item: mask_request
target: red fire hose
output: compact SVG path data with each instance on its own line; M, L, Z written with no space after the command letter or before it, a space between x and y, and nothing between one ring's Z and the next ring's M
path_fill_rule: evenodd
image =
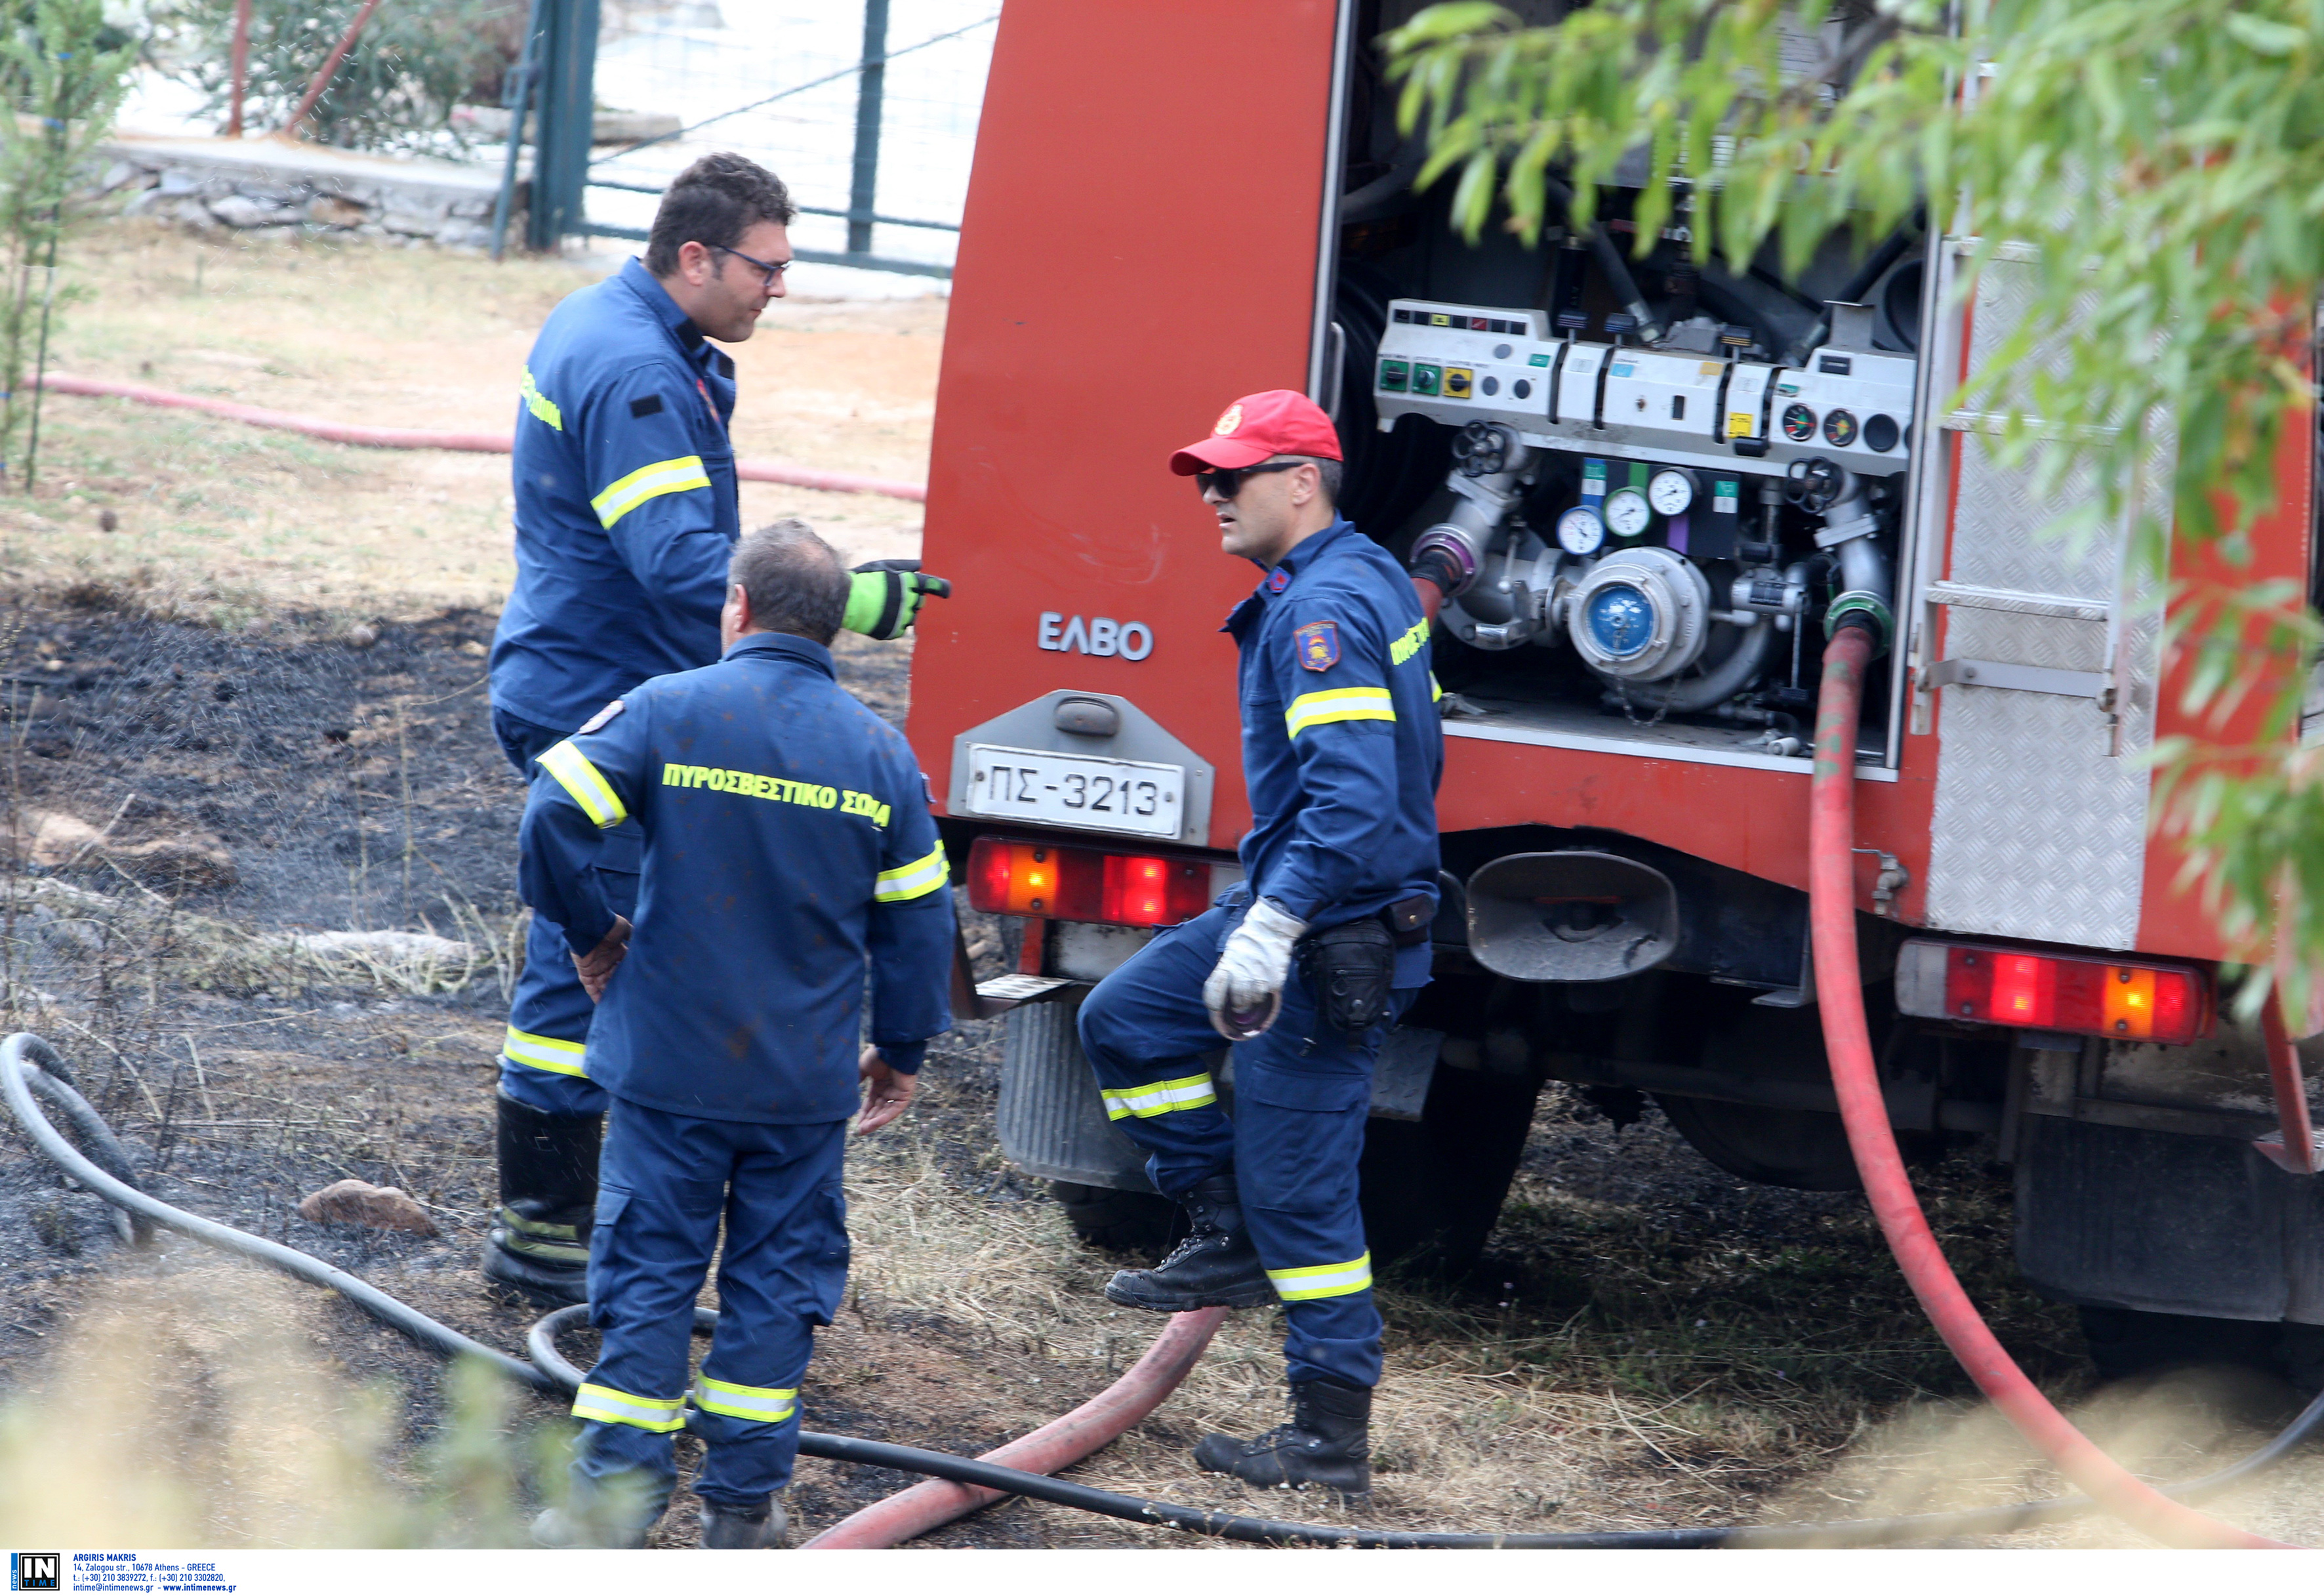
M1911 1185L1887 1116L1868 1033L1858 971L1853 845L1855 747L1865 669L1872 655L1873 639L1860 625L1842 624L1826 650L1816 733L1811 826L1811 911L1819 1008L1836 1092L1853 1156L1879 1225L1926 1315L1977 1385L2022 1435L2110 1514L2144 1533L2181 1546L2292 1549L2282 1543L2235 1528L2170 1499L2114 1462L2055 1408L2004 1350L1972 1305L1941 1251Z
M1051 1474L1102 1447L1148 1415L1176 1389L1205 1350L1229 1310L1210 1308L1172 1315L1164 1332L1131 1368L1104 1391L1055 1421L981 1456L982 1460L1036 1473ZM805 1543L804 1549L874 1549L892 1546L1005 1498L1003 1491L932 1479L861 1509Z
M118 398L158 407L187 410L337 442L367 447L509 454L513 445L511 434L355 426L315 420L292 413L162 390L141 384L48 374L37 384L47 391L82 396ZM774 483L827 492L871 494L919 503L926 501L925 485L834 472L818 471L770 461L739 460L735 468L741 480Z

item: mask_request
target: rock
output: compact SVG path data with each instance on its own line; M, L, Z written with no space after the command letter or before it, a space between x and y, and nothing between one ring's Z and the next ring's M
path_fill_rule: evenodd
M437 1234L437 1228L425 1210L399 1187L379 1187L358 1179L343 1179L306 1196L297 1209L301 1218L318 1223L348 1223L429 1236Z
M370 213L364 206L342 197L318 194L308 202L305 212L307 220L316 225L341 228L356 227L370 219Z
M100 530L106 532L112 532L118 530L120 523L119 517L114 510L108 508L99 512L98 521Z
M351 648L368 649L377 641L378 632L374 627L366 623L357 623L348 628L345 635L345 640Z

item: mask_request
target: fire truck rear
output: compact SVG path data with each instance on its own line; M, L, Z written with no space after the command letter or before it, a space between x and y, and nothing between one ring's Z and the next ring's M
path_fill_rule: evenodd
M1000 25L956 274L935 433L925 557L960 593L921 623L908 724L971 904L1020 928L1016 973L984 984L981 1011L1009 1015L999 1133L1011 1160L1054 1183L1088 1235L1109 1237L1155 1204L1133 1149L1109 1126L1073 1034L1079 997L1162 925L1190 917L1239 875L1233 847L1247 822L1224 615L1256 575L1219 554L1212 518L1163 462L1238 392L1302 387L1334 414L1349 464L1342 512L1446 595L1432 640L1448 736L1434 981L1381 1054L1363 1180L1374 1256L1458 1264L1480 1250L1508 1186L1544 1082L1571 1082L1618 1116L1652 1101L1705 1158L1747 1178L1826 1191L1855 1185L1815 1017L1820 984L1864 987L1893 1125L1925 1153L1977 1139L2015 1171L2018 1265L2124 1349L2180 1315L2267 1325L2324 1324L2324 1210L2307 1147L2284 1148L2262 1039L2221 1019L2222 937L2151 823L2157 737L2244 735L2182 722L2159 604L2126 558L2126 526L2077 541L2043 533L2073 502L1994 457L1988 418L1945 407L2017 326L2024 266L2002 258L1960 299L1964 242L1916 224L1865 254L1835 241L1796 277L1689 263L1683 208L1641 257L1624 188L1604 193L1595 235L1459 237L1442 193L1412 190L1422 147L1398 134L1370 42L1417 8L1408 0L1091 8L1010 0ZM1809 737L1824 637L1852 613L1881 640L1857 749L1859 969L1816 970L1807 943ZM2313 460L2305 443L2283 460L2281 504L2255 529L2249 580L2310 579ZM2167 447L2145 477L2167 493Z

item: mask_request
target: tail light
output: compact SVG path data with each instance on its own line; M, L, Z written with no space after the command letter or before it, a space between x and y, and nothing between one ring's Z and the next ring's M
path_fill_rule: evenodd
M971 907L981 912L1145 927L1178 923L1202 914L1212 901L1212 867L1205 863L1160 855L1120 853L1054 844L980 838L973 844L968 872Z
M1915 939L1900 950L1897 975L1898 1007L1904 1013L2043 1030L2185 1044L2210 1033L2213 1019L2209 977L2195 965L2107 959Z

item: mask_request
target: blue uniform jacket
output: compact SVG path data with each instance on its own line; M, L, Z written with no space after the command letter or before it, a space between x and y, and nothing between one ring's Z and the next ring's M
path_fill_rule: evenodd
M512 456L517 580L499 622L489 666L493 706L552 730L573 727L611 698L655 676L706 666L718 657L718 620L729 557L741 530L734 465L727 428L736 397L733 362L706 341L641 263L632 259L617 275L569 295L550 315L530 352L521 385Z
M1443 770L1443 738L1430 664L1429 630L1406 575L1389 554L1343 519L1296 546L1227 620L1240 651L1239 682L1245 776L1255 823L1239 849L1250 890L1317 927L1345 923L1416 894L1436 897L1439 860L1434 798ZM1397 985L1425 984L1428 951L1424 946L1398 959Z
M918 1069L927 1038L949 1029L948 982L955 933L945 858L929 812L926 783L903 737L837 686L827 650L797 636L748 634L715 665L645 682L543 755L521 830L521 884L528 903L560 927L576 953L594 948L614 921L592 868L598 831L634 816L644 833L643 871L630 953L613 977L588 1034L586 1074L615 1096L655 1109L702 1118L780 1124L843 1121L855 1112L866 961L870 965L873 1040L899 1070Z

